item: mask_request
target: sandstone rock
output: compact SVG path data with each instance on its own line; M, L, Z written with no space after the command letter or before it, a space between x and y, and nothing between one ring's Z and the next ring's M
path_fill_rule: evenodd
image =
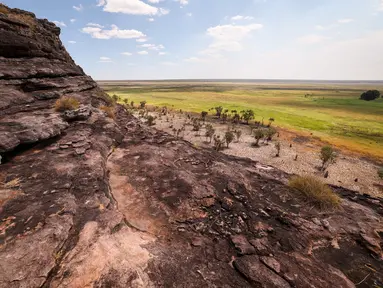
M231 235L231 240L240 254L246 255L247 254L254 254L255 252L255 248L248 242L247 238L243 235L233 235L232 237Z
M280 273L280 263L272 257L268 257L265 256L261 257L260 258L261 262L274 271L274 272L279 273Z
M289 288L291 287L289 283L277 274L268 268L260 262L258 256L244 256L234 261L234 267L251 283L256 287L275 288Z
M146 126L132 116L121 105L116 105L116 119L107 119L97 108L109 101L105 93L71 59L59 39L60 29L46 20L39 20L31 13L0 5L0 153L6 159L0 168L0 287L267 287L352 287L366 276L370 275L359 287L370 287L383 282L382 262L366 248L381 252L378 231L382 231L383 200L357 196L353 191L338 190L343 197L341 209L322 215L295 197L281 180L290 176L272 167L265 167L250 160L194 148L191 144ZM63 119L53 108L56 98L64 96L76 97L86 109L74 112ZM312 256L306 257L310 248Z
M63 113L63 117L66 121L70 122L71 121L76 121L87 120L91 115L91 110L89 106L83 106L78 109L74 110L70 110L66 111Z

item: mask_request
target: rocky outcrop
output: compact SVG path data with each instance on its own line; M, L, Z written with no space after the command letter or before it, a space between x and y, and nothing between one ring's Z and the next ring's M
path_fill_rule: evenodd
M60 30L46 20L37 20L33 14L0 6L0 151L4 163L0 165L0 287L322 287L380 287L383 281L382 240L383 200L356 194L338 187L333 188L343 197L340 210L322 212L303 204L286 185L289 175L256 162L194 147L189 143L143 125L118 104L115 108L115 120L108 118L97 107L108 102L108 98L97 86L70 58L58 38ZM65 95L75 97L82 103L78 110L64 114L56 113L53 108L54 102Z

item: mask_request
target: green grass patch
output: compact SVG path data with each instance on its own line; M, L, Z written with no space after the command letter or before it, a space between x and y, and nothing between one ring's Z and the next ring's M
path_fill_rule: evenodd
M224 85L170 85L116 86L106 86L107 92L111 95L116 94L122 98L137 103L146 99L148 105L161 106L166 106L173 109L199 113L206 111L217 106L222 106L226 109L239 111L249 109L255 110L255 121L267 120L271 117L275 119L274 125L293 130L309 132L318 137L335 145L366 154L376 158L383 157L383 99L372 101L358 100L363 90L353 87L342 90L338 87L322 89L307 89L290 87L283 89L250 86ZM210 116L215 113L213 111L209 111Z

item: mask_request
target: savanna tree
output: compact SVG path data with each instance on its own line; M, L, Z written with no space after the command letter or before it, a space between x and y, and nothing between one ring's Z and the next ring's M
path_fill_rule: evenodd
M223 112L223 107L222 106L218 106L214 108L216 111L216 116L219 118L221 118L222 110Z
M333 147L328 145L321 148L320 154L320 158L322 161L322 165L321 170L324 171L330 164L335 163L335 162L337 155L333 148L331 148Z
M211 124L207 124L206 127L205 137L208 139L209 139L209 143L213 142L212 141L212 139L215 133L215 130Z
M265 134L263 129L259 128L257 129L255 129L253 133L253 135L256 140L255 146L259 146L259 140L263 138Z
M235 137L234 133L231 131L227 131L225 134L225 140L227 147L228 149L229 147L229 143L230 145L231 141L232 143Z
M250 110L245 110L241 111L242 116L243 118L246 122L246 124L249 124L249 121L254 118L255 114L254 115L254 111L249 109Z
M144 100L145 101L141 101L140 104L140 108L143 108L141 109L145 108L145 106L147 102Z
M367 101L371 101L376 99L380 97L381 94L380 93L378 90L369 90L365 92L360 96L360 99Z
M201 118L204 123L208 114L208 112L204 111L202 111L201 114Z

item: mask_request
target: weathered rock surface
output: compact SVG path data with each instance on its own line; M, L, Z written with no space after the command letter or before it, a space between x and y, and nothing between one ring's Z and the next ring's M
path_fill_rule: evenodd
M97 107L108 102L103 92L70 58L58 38L60 30L46 20L36 20L32 14L0 5L0 150L4 162L0 167L0 287L319 287L381 287L383 282L382 267L383 200L356 194L338 187L333 188L343 197L341 209L322 213L300 202L285 185L289 175L270 167L266 168L250 160L227 156L213 151L201 150L184 141L142 125L121 106L116 106L116 120L108 119ZM76 97L83 106L66 118L52 110L55 100L64 95Z

